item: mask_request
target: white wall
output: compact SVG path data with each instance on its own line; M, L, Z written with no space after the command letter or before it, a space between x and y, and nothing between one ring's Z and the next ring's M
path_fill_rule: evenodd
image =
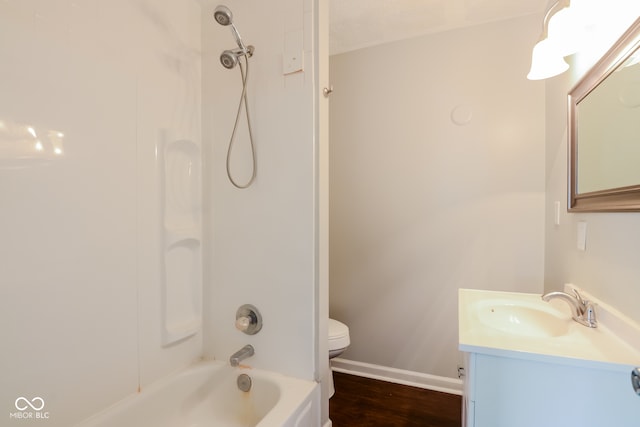
M234 20L245 42L256 47L250 62L248 86L250 111L257 154L257 178L252 186L243 190L237 189L228 181L225 170L226 153L242 88L239 69L227 70L219 64L219 53L236 46L230 30L217 24L212 17L217 1L204 1L202 19L203 40L204 138L206 150L205 167L205 197L209 199L207 210L209 246L205 248L205 284L204 307L207 334L205 338L205 356L225 361L245 344L252 344L257 352L246 364L302 378L316 379L319 362L316 357L317 339L316 322L318 307L316 280L318 276L317 225L317 151L314 102L317 91L314 81L314 2L289 0L270 2L249 0L225 2L234 14ZM233 154L232 171L237 181L244 183L250 175L250 157L246 122L243 115ZM239 305L252 303L261 311L264 322L263 330L252 337L234 329L235 313ZM283 76L283 57L286 51L304 57L304 71Z
M576 54L572 59L572 71L546 81L547 158L546 163L547 184L546 199L545 290L561 290L564 283L572 283L584 289L594 296L616 308L634 320L640 323L640 314L637 303L640 298L640 264L637 257L640 252L640 213L566 213L567 187L567 154L566 101L567 93L598 57L623 33L640 11L619 17L602 47L596 52L589 51ZM578 251L577 246L577 226L579 221L587 221L587 251ZM553 207L555 201L560 201L563 207L559 226L553 224Z
M17 397L43 397L48 426L68 426L196 359L202 352L201 334L164 349L160 341L160 226L158 165L155 150L165 133L200 144L200 11L197 2L180 0L87 2L11 0L0 2L0 208L0 335L3 341L0 356L0 415L3 425L28 425L29 421L9 419ZM35 149L36 138L42 141L42 150ZM28 133L31 126L37 138Z
M532 16L421 37L331 57L331 79L335 89L330 102L330 316L348 324L352 343L343 358L448 377L455 377L458 360L457 339L457 288L477 288L541 293L543 285L545 176L544 83L527 81L531 45L539 34L540 16ZM454 124L451 116L462 122L468 110L474 116L467 125Z

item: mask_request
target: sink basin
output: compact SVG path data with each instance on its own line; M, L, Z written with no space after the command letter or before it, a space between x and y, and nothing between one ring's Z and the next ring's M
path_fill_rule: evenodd
M540 294L465 289L459 289L459 349L465 352L486 354L503 357L525 358L529 360L569 363L609 369L615 364L616 368L626 369L630 366L637 366L640 356L640 327L600 301L583 292L584 296L598 305L599 324L597 328L589 328L572 320L570 307L562 300L543 301ZM610 324L624 339L612 332Z
M502 332L521 336L538 337L557 337L566 334L569 330L571 319L559 313L551 306L547 306L544 302L536 304L528 301L511 301L499 299L490 299L476 302L474 307L479 321L484 325Z

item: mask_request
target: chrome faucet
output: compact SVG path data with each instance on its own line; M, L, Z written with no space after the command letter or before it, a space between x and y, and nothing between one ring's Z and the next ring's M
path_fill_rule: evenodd
M230 364L233 368L239 366L240 362L254 355L255 353L254 349L252 345L246 345L238 351L233 354L230 358Z
M597 328L597 322L594 304L589 301L583 299L577 290L573 289L575 296L560 291L552 292L543 295L542 299L547 302L553 299L558 298L568 303L572 310L572 319L585 326L592 328Z

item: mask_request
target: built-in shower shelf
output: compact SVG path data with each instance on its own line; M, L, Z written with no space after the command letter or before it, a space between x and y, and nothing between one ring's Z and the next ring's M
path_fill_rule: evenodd
M184 139L173 139L163 132L159 144L158 157L161 194L161 238L163 243L160 257L162 268L162 344L166 346L195 334L200 330L202 322L201 308L202 276L201 255L202 249L201 208L200 192L201 184L201 157L200 148L195 142Z
M201 227L191 227L189 228L185 228L175 229L165 228L165 246L170 247L174 245L179 243L184 240L195 240L200 241L201 237Z
M201 324L201 319L199 318L197 319L193 319L193 321L178 325L172 325L171 329L165 330L163 334L163 345L166 346L190 337L196 334L200 330Z

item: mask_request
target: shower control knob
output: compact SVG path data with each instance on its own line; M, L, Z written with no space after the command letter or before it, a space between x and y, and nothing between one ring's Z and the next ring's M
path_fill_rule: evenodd
M243 332L247 330L251 324L251 320L250 318L245 316L240 316L242 317L237 318L235 324L236 328L241 331L243 331Z
M236 316L235 327L246 334L253 335L260 331L262 327L262 318L257 308L250 304L246 304L237 309Z

